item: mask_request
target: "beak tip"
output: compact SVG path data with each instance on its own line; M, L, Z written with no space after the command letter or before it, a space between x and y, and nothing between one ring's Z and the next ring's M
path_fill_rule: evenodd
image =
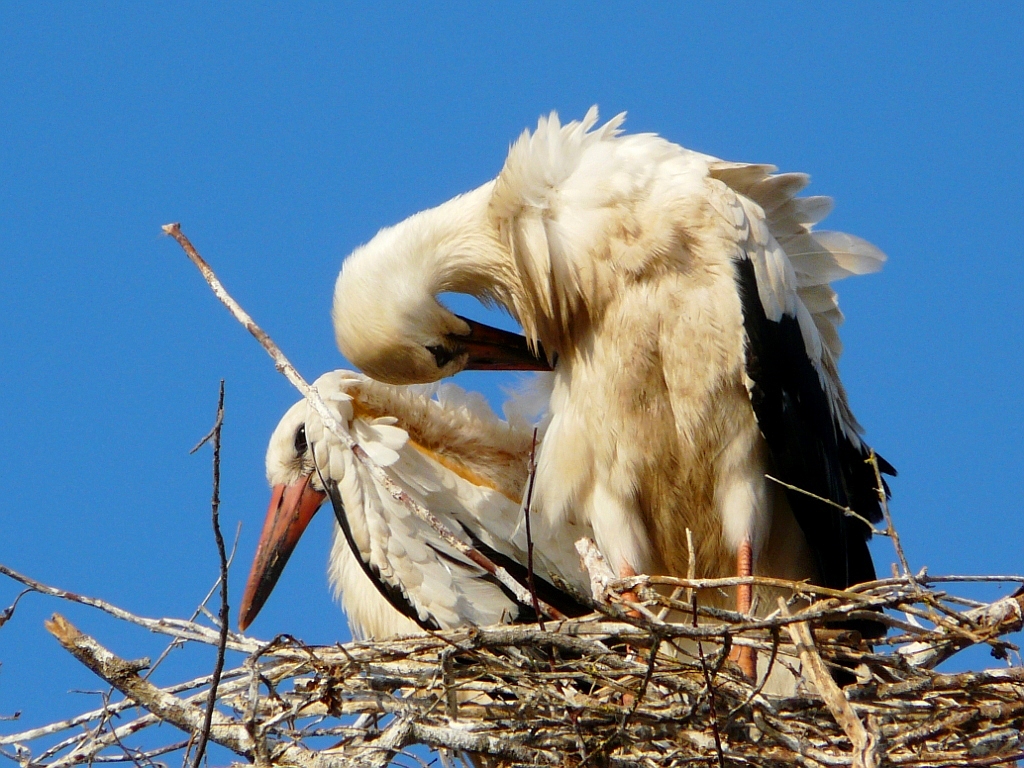
M274 587L300 536L327 496L309 485L310 475L289 486L280 485L275 486L261 536L243 595L238 616L238 628L243 632L249 627L258 615Z
M470 333L459 340L469 353L466 370L551 370L551 364L539 343L533 348L525 337L520 334L496 328L459 316L470 328Z
M251 624L255 617L250 600L246 599L243 603L239 610L238 617L238 627L240 631L244 632Z

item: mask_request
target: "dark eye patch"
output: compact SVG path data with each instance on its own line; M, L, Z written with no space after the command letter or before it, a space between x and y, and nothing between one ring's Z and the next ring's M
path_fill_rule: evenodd
M295 435L294 442L294 447L298 456L304 456L308 449L308 445L305 428L304 424L300 426Z
M457 352L450 350L443 346L439 345L437 346L427 346L426 348L433 356L438 368L443 368L451 362L455 357Z

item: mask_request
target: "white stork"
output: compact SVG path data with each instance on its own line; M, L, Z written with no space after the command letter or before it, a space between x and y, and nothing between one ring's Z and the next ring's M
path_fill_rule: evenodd
M333 316L338 346L347 359L375 379L395 383L432 382L464 369L553 367L552 419L539 454L534 510L554 528L569 521L593 529L598 546L620 573L687 574L687 528L695 539L698 577L759 574L809 580L838 589L874 578L867 525L833 505L770 481L769 475L876 522L881 516L873 471L837 372L840 313L831 281L878 270L886 258L877 248L851 235L811 230L831 209L829 198L796 196L809 178L763 165L729 162L682 148L653 134L622 135L623 114L598 128L596 107L581 121L561 126L555 113L515 141L496 180L382 231L346 259L336 283ZM450 313L436 298L442 292L461 292L504 308L520 323L529 345ZM749 588L735 595L740 611L752 609Z
M533 620L533 611L519 603L492 576L443 541L434 530L391 497L304 400L291 407L272 434L267 453L267 477L274 490L241 607L239 623L243 630L252 622L272 590L302 532L323 502L330 497L337 519L328 575L357 639L381 639L433 629ZM422 388L393 387L344 370L321 376L314 385L340 424L400 487L423 504L451 530L525 582L526 536L520 501L526 484L533 437L525 419L498 420L480 396L474 398L450 384L437 389L435 397ZM550 585L554 575L581 589L587 584L571 540L557 539L539 522L533 531L536 584L539 598L574 616L587 610Z

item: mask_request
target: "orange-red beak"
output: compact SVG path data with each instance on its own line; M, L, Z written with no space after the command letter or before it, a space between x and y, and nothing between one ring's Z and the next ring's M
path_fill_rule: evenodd
M460 346L469 353L466 370L551 370L551 366L545 357L543 349L538 345L536 353L530 349L525 337L517 333L501 330L460 316L470 327L470 334L457 337Z
M252 623L272 591L300 537L325 499L327 495L310 487L311 474L288 486L278 485L273 488L270 504L244 593L239 615L239 627L243 631Z

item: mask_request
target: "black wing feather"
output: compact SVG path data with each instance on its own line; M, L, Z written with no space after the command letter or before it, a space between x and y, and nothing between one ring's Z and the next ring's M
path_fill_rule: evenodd
M569 617L579 617L592 612L592 608L572 595L550 583L534 572L534 584L538 598ZM528 588L529 575L527 567L516 560L495 550L484 543L460 522L460 526L470 539L475 548L497 565L503 567L523 588ZM516 624L535 623L538 618L532 606L519 604L520 608L518 615L512 623ZM506 586L488 572L481 577L491 581L496 585L514 602L518 603L518 599Z
M353 536L347 514L336 483L327 480L324 484L328 490L335 516L353 554L368 578L395 609L415 622L425 630L441 630L440 626L431 615L425 620L421 619L417 610L408 597L403 585L389 583L382 578L378 568L364 560ZM538 598L571 617L581 616L591 612L590 608L538 576L535 580ZM525 566L487 546L462 525L475 548L498 565L503 567L522 584L526 586L527 570ZM532 607L520 605L520 609L513 623L518 624L536 622L537 617ZM485 572L478 577L490 581L502 590L513 602L518 602L512 592L495 577ZM454 566L465 568L467 564L451 558L447 554L426 542L439 555L450 561Z
M409 599L402 585L389 583L382 578L377 567L365 561L354 539L344 505L337 484L332 481L325 481L324 485L330 497L335 516L355 558L370 581L397 611L409 618L426 631L441 630L440 626L431 615L425 620L421 619L416 608Z
M775 474L784 482L849 508L873 523L883 519L872 466L868 463L869 449L850 440L838 426L814 365L807 354L797 318L786 314L777 322L769 319L760 300L754 266L748 258L736 261L736 276L742 303L746 340L746 371L753 384L750 395L757 421L767 443ZM815 557L823 586L841 589L876 578L867 543L871 535L870 528L862 521L804 493L787 490L788 501ZM894 475L893 467L878 457L881 472Z

